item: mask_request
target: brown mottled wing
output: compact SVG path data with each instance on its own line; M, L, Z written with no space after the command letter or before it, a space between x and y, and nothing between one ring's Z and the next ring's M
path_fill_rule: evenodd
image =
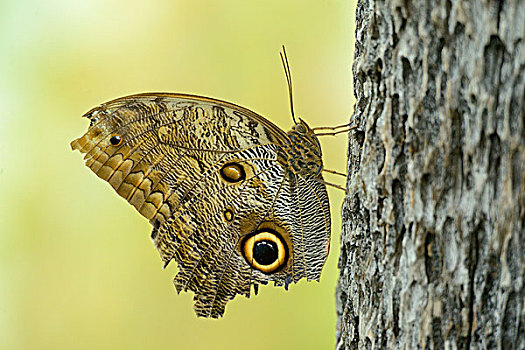
M85 114L91 120L87 134L72 142L72 148L84 153L87 166L110 185L154 225L152 237L165 265L173 259L178 263L179 271L174 281L177 291L186 290L195 292L195 309L198 316L218 317L223 314L226 303L238 294L249 296L251 285L272 280L280 286L304 277L318 280L327 254L330 223L326 190L319 182L297 176L289 171L286 164L279 160L279 155L289 142L287 135L266 119L246 109L221 101L196 96L173 94L142 94L121 98L102 105ZM241 252L241 241L261 227L278 231L289 249L287 264L273 274L267 274L252 268ZM243 176L238 182L228 182L222 171L231 165L242 168Z

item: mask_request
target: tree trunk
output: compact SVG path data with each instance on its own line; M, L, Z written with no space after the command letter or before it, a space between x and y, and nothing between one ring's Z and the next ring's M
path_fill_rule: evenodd
M341 239L340 276L337 292L338 327L337 331L338 349L525 349L525 240L525 1L453 0L359 0L357 7L356 49L353 68L356 102L353 119L358 128L351 131L349 143L348 186L349 193L343 205L343 231Z

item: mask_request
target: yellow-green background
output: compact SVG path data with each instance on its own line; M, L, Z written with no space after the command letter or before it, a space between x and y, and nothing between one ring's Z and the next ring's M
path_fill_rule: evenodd
M68 143L86 130L88 122L80 116L95 105L126 94L151 91L165 91L191 93L227 100L258 112L286 130L291 126L285 80L278 54L281 44L286 44L293 74L296 110L311 126L336 125L348 122L352 107L351 74L354 22L354 2L329 0L297 1L270 0L260 1L76 1L50 0L42 1L0 1L0 349L27 348L141 348L206 349L325 349L335 347L335 290L339 247L341 191L329 190L333 214L332 249L320 283L302 281L288 291L270 286L262 287L258 296L247 299L240 296L228 304L224 318L218 320L196 319L190 293L176 294L171 281L176 271L175 263L164 270L150 239L151 226L109 187L84 166L79 152L72 153ZM346 135L322 139L326 167L344 171L346 160ZM344 179L328 177L332 181L344 184Z

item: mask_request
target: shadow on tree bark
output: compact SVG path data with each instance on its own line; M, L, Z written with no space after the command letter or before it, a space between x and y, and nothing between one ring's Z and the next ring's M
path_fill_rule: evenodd
M349 140L348 187L350 192L343 205L343 231L341 239L340 276L337 292L337 349L525 349L524 303L525 253L525 1L428 1L393 0L382 2L362 0L357 4L356 45L353 69L356 103L353 119L360 129L351 131Z

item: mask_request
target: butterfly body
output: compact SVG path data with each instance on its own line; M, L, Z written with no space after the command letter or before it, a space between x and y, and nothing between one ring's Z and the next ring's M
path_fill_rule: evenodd
M301 120L287 134L265 118L249 110L227 102L192 95L154 93L128 96L108 102L85 113L91 124L86 134L71 143L72 147L85 154L86 165L109 184L153 224L152 238L165 264L175 259L179 270L174 281L177 291L193 291L197 316L222 317L226 303L238 294L249 296L251 287L273 281L277 285L287 285L305 277L309 280L318 280L328 253L330 233L330 217L327 193L320 174L323 166L321 148L312 130Z

